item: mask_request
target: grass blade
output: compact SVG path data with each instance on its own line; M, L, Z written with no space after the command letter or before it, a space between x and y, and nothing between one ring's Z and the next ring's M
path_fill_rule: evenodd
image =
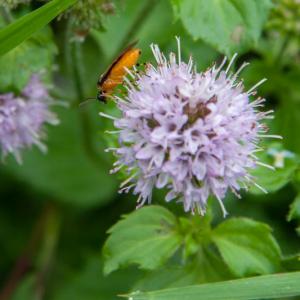
M293 272L291 273L285 273L270 275L258 276L254 277L207 284L198 285L176 288L155 291L145 292L135 292L129 295L125 295L131 300L201 300L244 300L267 299L276 299L286 297L300 296L300 272Z
M53 0L40 8L18 19L14 22L5 27L0 30L0 57L6 53L14 48L27 39L34 33L46 25L58 15L77 1L78 0Z

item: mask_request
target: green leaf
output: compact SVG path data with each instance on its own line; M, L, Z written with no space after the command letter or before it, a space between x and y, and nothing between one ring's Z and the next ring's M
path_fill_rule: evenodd
M183 286L211 282L220 281L233 278L220 256L214 253L213 249L206 247L198 247L199 250L196 256L189 260L188 264L178 266L174 265L166 266L152 272L148 272L148 274L136 284L133 290L152 290Z
M176 219L174 215L164 208L157 206L144 207L126 216L108 231L110 235L105 244L103 250L105 261L104 272L107 274L117 269L122 266L127 265L132 263L137 264L142 268L152 270L159 267L171 257L181 244L182 239L176 230Z
M3 56L0 56L0 68L3 72L0 72L0 92L8 92L15 91L20 92L24 87L33 73L39 73L50 70L53 65L53 59L56 52L56 47L52 40L52 34L49 28L45 28L42 32L29 39Z
M283 187L290 182L299 164L298 159L296 155L284 149L281 144L275 143L269 146L262 154L257 155L260 161L264 163L275 167L275 170L271 170L263 166L259 166L250 173L255 177L255 182L265 189L268 192L275 192ZM250 192L256 194L265 194L262 190L252 185ZM282 161L282 165L276 168L276 161L281 160L280 155L283 155ZM288 153L286 158L284 153ZM269 154L274 152L276 154Z
M34 33L41 29L57 16L70 6L77 2L77 0L53 0L40 8L20 18L11 24L0 30L0 56L6 53L11 50L30 37Z
M116 182L114 177L109 175L109 170L101 156L105 155L103 149L94 154L85 146L86 141L84 135L88 134L83 131L79 108L72 109L61 108L57 110L61 124L57 126L48 126L48 138L46 142L48 149L48 154L43 154L36 148L25 151L23 154L24 161L22 166L19 165L12 159L7 162L7 168L21 179L29 184L38 190L48 194L48 198L57 200L84 207L90 207L106 203L114 199L114 195L116 195Z
M137 283L132 290L153 290L169 288L177 287L195 284L199 283L199 273L205 273L205 271L197 269L192 266L186 267L180 266L182 267L169 266L168 267L164 267L160 269L150 272L139 281Z
M267 225L245 218L232 218L222 223L214 229L212 238L219 250L225 262L236 276L244 276L256 274L264 274L276 272L279 268L280 260L280 250L278 245L271 233L270 229Z
M276 299L285 297L300 296L300 272L295 272L293 273L286 273L271 275L259 276L255 277L208 284L190 286L170 289L161 290L150 292L135 292L126 296L131 300L181 300L185 299L192 300L243 300Z
M287 218L289 222L290 221L296 219L300 220L300 193L299 193L293 202L290 206L290 208L289 213Z
M215 253L215 249L211 249L211 247L205 246L202 248L200 248L194 264L197 269L198 274L197 278L198 282L196 283L205 283L209 282L220 281L232 278L232 275L228 268L218 253Z
M200 38L220 51L229 54L238 50L240 51L250 47L257 42L268 14L271 4L270 0L221 0L223 1L215 0L210 1L202 0L174 0L170 2L173 4L174 11L177 17L179 16L183 24L186 29L195 40Z

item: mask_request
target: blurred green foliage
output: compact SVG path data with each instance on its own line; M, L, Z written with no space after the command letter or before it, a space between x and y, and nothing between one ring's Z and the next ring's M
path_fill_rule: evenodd
M44 5L39 1L30 1L29 5L21 4L11 11L0 2L1 48L5 37L9 39L6 50L18 46L0 57L0 93L13 92L18 94L34 71L41 74L53 97L65 104L55 108L61 122L58 127L48 128L48 152L45 156L36 149L30 149L23 153L24 163L20 166L11 157L2 163L0 169L0 192L1 196L0 225L0 277L2 289L0 299L28 300L36 299L57 300L72 300L117 299L116 295L138 290L146 291L226 280L256 275L299 270L300 235L300 172L299 165L300 143L299 133L300 119L300 65L298 16L300 7L299 1L240 0L209 1L195 0L117 0L93 2L94 16L100 16L97 25L77 22L74 31L74 17L90 21L83 0L59 18L47 25L61 10L45 11L35 19L36 14L29 13ZM184 60L192 54L198 70L203 70L222 59L223 55L240 54L235 69L244 61L252 63L242 74L247 89L266 76L268 80L259 90L259 94L267 99L266 109L275 109L275 119L268 124L272 133L281 134L284 139L276 143L266 143L260 156L264 162L275 166L275 171L259 167L254 173L259 184L269 191L269 195L254 187L239 200L229 193L224 202L230 214L225 221L212 200L210 212L205 218L186 215L178 203L163 203L164 191L155 192L153 202L165 205L147 207L135 212L136 195L118 195L117 188L121 177L109 174L113 159L104 149L116 142L104 133L113 127L111 122L99 117L99 111L118 115L113 102L106 105L94 103L79 108L79 104L89 97L95 97L97 79L121 50L133 40L138 40L138 45L142 50L141 62L153 61L149 45L156 42L166 54L176 48L175 36L180 36ZM26 15L24 30L9 31L8 24L20 19ZM103 4L113 4L113 11L105 11ZM104 276L103 268L110 275Z

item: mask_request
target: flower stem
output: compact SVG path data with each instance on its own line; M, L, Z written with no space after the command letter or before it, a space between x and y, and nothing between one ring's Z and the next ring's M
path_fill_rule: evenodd
M47 218L45 222L44 233L44 238L42 246L40 260L39 264L40 266L36 276L36 289L35 300L41 300L44 298L46 282L49 277L55 254L60 235L61 221L61 216L60 212L57 207L53 205L49 207Z
M74 42L72 46L72 54L73 68L74 80L76 89L77 97L76 101L78 109L81 126L82 130L82 134L84 146L86 153L90 159L94 161L97 165L102 163L98 154L94 149L92 139L92 127L89 119L89 115L87 110L79 108L79 105L85 97L84 96L84 92L82 76L83 72L82 67L82 50L80 42Z
M98 165L101 164L101 165L106 164L100 158L98 154L95 150L93 144L92 132L92 128L89 117L88 111L84 109L80 109L79 104L85 99L84 91L82 73L83 75L83 69L82 62L83 60L81 42L70 42L71 32L71 26L70 21L67 24L66 32L65 45L66 58L68 65L72 67L73 80L75 88L76 93L75 108L77 110L82 131L83 144L85 152L89 159Z

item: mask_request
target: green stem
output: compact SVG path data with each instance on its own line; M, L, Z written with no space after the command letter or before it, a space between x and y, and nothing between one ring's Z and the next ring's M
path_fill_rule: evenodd
M72 67L73 79L75 89L76 93L75 108L77 110L79 117L82 133L83 143L84 149L87 155L91 161L97 165L101 165L106 164L100 158L99 154L95 150L93 145L92 128L89 115L87 110L79 108L79 104L85 99L85 95L84 91L82 74L84 73L83 71L82 60L83 62L81 43L77 42L70 42L71 34L71 25L70 20L67 25L65 43L65 50L67 65Z
M88 111L84 109L79 109L79 105L84 99L84 90L82 82L81 74L83 74L82 65L81 66L82 58L81 43L74 42L72 49L72 54L74 81L76 88L77 97L76 102L80 120L82 130L82 134L84 146L86 153L91 160L98 164L102 163L99 157L99 154L94 150L92 132L92 128Z
M72 45L72 54L71 52L73 64L74 80L77 95L76 104L78 104L79 105L84 98L84 88L82 84L82 80L81 75L83 72L81 63L82 61L82 50L80 42L73 42Z
M280 63L287 48L290 40L290 35L286 35L286 37L285 37L281 46L277 55L276 54L275 63L276 65L280 65Z
M48 210L48 214L45 221L44 234L43 236L44 238L42 246L40 259L39 266L40 264L39 271L36 276L36 289L35 300L41 300L44 298L46 282L49 277L51 270L56 250L59 239L61 226L61 216L60 212L56 206L51 205Z

